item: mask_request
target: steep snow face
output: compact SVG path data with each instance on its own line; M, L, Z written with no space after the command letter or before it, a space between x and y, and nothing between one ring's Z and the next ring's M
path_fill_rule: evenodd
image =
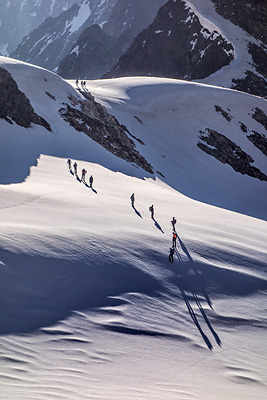
M70 34L72 34L76 31L79 30L90 16L92 12L90 8L90 4L85 0L80 6L80 7L76 16L69 22L67 22L65 29L69 31Z

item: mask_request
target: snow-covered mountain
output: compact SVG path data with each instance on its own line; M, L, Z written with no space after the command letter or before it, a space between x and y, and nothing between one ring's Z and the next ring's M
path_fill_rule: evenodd
M177 1L170 0L165 6L161 8L154 22L136 38L133 44L129 50L106 77L129 76L139 76L148 75L174 78L195 79L201 79L209 76L231 62L235 58L235 54L233 46L219 30L215 27L210 28L210 23L201 19L187 3L186 1Z
M22 41L23 37L29 35L30 32L35 29L48 17L56 17L64 11L70 8L74 4L82 3L83 0L7 0L0 0L0 52L4 55L8 55L15 50L19 43Z
M262 218L266 217L265 194L267 177L266 164L267 143L266 138L267 117L266 112L266 100L226 89L182 81L152 78L129 78L125 80L102 80L91 82L89 89L101 102L107 102L107 97L101 98L101 92L111 94L114 87L122 87L124 92L121 99L112 104L111 114L116 116L115 120L95 105L88 89L77 91L58 76L42 69L2 57L1 88L1 102L2 134L7 138L2 142L7 146L1 158L1 183L22 182L28 174L30 166L35 164L43 146L50 155L63 156L61 147L68 149L65 157L77 158L78 149L72 147L78 130L84 141L88 142L88 147L84 146L83 157L89 157L92 141L89 137L121 157L142 167L147 171L166 180L172 187L197 200ZM26 156L28 143L28 134L24 135L19 132L34 132L36 128L32 123L42 126L41 140L33 135L36 147L30 157ZM8 166L7 158L18 148L22 151L13 167ZM128 108L127 97L131 92L135 93L136 105L132 99ZM114 138L113 129L109 130L109 124L113 125L116 132L122 139ZM12 137L13 133L20 138L20 144ZM64 139L67 131L71 141ZM129 139L128 151L126 151L127 135ZM232 195L222 196L223 191ZM101 119L107 124L101 127ZM113 97L118 98L119 94L115 93ZM16 170L20 171L18 180ZM29 93L30 97L23 94Z
M141 75L178 78L201 81L205 83L234 88L262 97L267 97L266 68L267 59L266 44L266 29L267 7L264 1L253 0L246 2L239 0L168 0L139 0L83 0L66 9L55 18L48 18L25 38L11 55L12 57L38 65L59 72L63 77L84 78L109 77ZM103 44L104 33L99 30L91 36L88 28L97 23L108 34L118 39L111 47L109 39ZM49 8L58 12L57 1ZM4 39L2 50L8 45L8 40ZM6 32L11 30L3 25ZM88 43L85 39L87 34Z
M103 29L101 29L99 25L93 25L85 29L67 56L62 59L56 72L65 79L71 79L75 76L81 79L94 79L101 78L114 65L130 46L134 38L131 32L129 31L124 32L118 39L105 33Z
M114 6L110 15L107 21L103 26L103 30L94 26L88 28L83 32L66 57L62 59L57 70L58 74L64 78L72 78L76 76L85 79L95 79L100 78L116 64L120 58L128 49L132 43L136 35L151 23L155 17L160 6L166 2L166 0L119 0Z
M48 18L27 36L23 40L11 55L12 57L44 67L51 70L56 70L61 59L65 57L71 49L83 31L91 25L98 24L101 26L106 22L111 12L116 0L85 0L77 2L71 7L54 18Z
M119 78L112 80L88 81L85 89L76 88L75 81L67 82L49 71L1 56L0 153L0 314L1 400L32 398L36 400L64 399L149 400L182 400L192 398L211 400L266 399L266 325L265 305L267 289L266 260L266 196L267 192L266 133L267 127L266 100L237 91L186 81L148 77ZM171 218L177 218L176 230L178 235L174 263L168 261L169 249L172 244ZM154 220L150 216L149 207L153 203L155 210ZM81 170L87 169L85 183L81 182ZM88 183L90 174L95 178L91 189ZM79 171L74 175L73 164L76 160ZM135 196L134 208L129 198L133 192ZM72 161L70 171L66 162L69 157Z
M56 71L61 61L59 72L64 77L72 77L79 76L83 78L99 78L116 64L121 55L128 49L136 35L143 29L152 22L159 8L167 0L118 0L100 0L96 1L85 0L64 12L56 18L49 18L28 36L10 56L37 65ZM98 38L94 32L93 37L97 39L91 43L92 37L88 28L96 24L100 25L107 35L117 39L116 44L110 49L110 38L103 42L104 33L99 32ZM86 32L88 32L88 43L85 43ZM84 43L80 49L80 42ZM76 59L75 56L78 48L78 53Z
M152 24L138 35L129 49L105 77L134 76L144 75L199 80L207 77L205 82L228 87L233 87L246 92L265 97L267 96L266 67L267 60L264 22L266 18L267 10L265 5L259 6L259 2L253 1L245 4L240 0L234 2L234 12L231 12L231 5L220 1L204 0L169 0L160 10ZM238 6L241 2L242 13L238 12ZM222 70L223 82L220 78L220 73L215 73Z

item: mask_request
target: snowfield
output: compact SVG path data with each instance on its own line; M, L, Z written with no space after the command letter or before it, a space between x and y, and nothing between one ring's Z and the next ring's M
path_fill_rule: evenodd
M238 400L265 399L267 381L266 358L267 303L266 244L267 235L266 216L267 182L236 172L228 165L221 163L198 148L199 131L208 128L216 130L233 141L252 157L257 168L267 175L266 156L250 142L240 128L240 122L263 135L265 128L252 117L255 107L266 111L266 101L246 94L211 86L166 79L142 78L128 78L87 82L88 90L141 142L135 141L137 149L151 164L156 174L151 175L140 168L116 157L82 133L77 132L60 117L58 111L70 94L82 99L73 82L68 83L48 71L1 57L0 67L6 68L29 99L35 111L50 123L52 132L34 124L28 129L0 120L1 151L0 164L0 329L1 385L0 400L24 399L45 400L58 399L157 400ZM177 220L178 241L173 264L167 260L172 242L171 220L174 215ZM86 183L91 173L94 178L93 189L80 181L82 167L87 170ZM69 157L78 164L78 175L68 168L66 161ZM233 118L229 121L214 109L217 104ZM153 203L156 216L152 220L148 208ZM131 205L130 196L135 193L135 209ZM55 96L53 101L45 92Z

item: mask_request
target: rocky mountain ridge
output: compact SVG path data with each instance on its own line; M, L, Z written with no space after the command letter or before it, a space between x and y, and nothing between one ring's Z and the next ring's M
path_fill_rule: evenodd
M147 75L195 80L199 80L211 76L215 72L220 70L225 66L229 66L229 72L226 82L216 83L216 78L212 80L212 84L223 85L262 97L267 97L267 77L266 72L267 58L266 35L266 3L261 0L254 0L248 3L238 0L225 2L220 0L206 0L212 4L206 7L201 16L201 2L197 0L188 1L184 0L169 0L160 10L153 23L136 38L131 46L118 62L104 77L108 78L131 75ZM227 28L228 35L224 35L221 30L213 24L214 15L207 16L214 4L216 13L223 17L224 21L219 22L217 26L228 24L234 24L244 29L243 39L238 37L227 39L230 32ZM241 56L242 62L240 70L231 77L231 63ZM242 50L235 51L235 47L242 41Z
M5 0L0 0L0 51L3 55L7 56L12 53L21 42L23 38L27 36L42 23L43 23L46 18L51 17L55 18L75 4L82 3L83 0L11 0L13 1Z
M96 24L103 25L109 17L116 0L85 0L77 2L71 7L54 18L50 17L28 35L10 55L13 58L28 62L45 68L53 71L57 69L60 62L69 52L83 31L92 25Z
M198 16L186 1L176 1L170 0L159 11L156 18L150 26L138 35L131 47L110 72L104 75L105 78L110 78L122 76L147 75L191 80L204 78L212 74L224 66L229 64L234 59L235 55L234 49L231 43L219 32L204 25Z
M101 29L99 25L92 25L83 31L83 32L67 56L61 60L57 72L61 76L66 79L71 79L76 76L79 79L96 79L100 78L114 65L130 46L134 38L131 31L125 31L118 39L105 33L103 29Z

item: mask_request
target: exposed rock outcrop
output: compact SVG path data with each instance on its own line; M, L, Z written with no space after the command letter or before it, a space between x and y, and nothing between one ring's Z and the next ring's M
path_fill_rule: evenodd
M224 118L229 122L232 120L232 116L227 111L223 110L220 106L216 105L214 106L216 111L217 112L221 113Z
M267 130L267 115L264 113L265 112L257 107L255 109L254 115L253 113L252 118L256 120L258 122Z
M66 103L60 110L61 117L78 131L83 132L95 141L112 153L128 162L134 163L150 173L154 173L152 167L139 152L135 148L135 142L126 135L127 128L119 124L115 117L109 114L99 103L95 102L93 96L88 92L82 92L87 99L83 101L77 101L77 99L72 97L69 98L72 105Z
M248 50L251 55L253 60L253 64L259 74L261 74L263 77L267 78L267 67L266 69L267 61L267 46L263 45L258 45L254 43L249 42L249 46Z
M247 136L250 141L264 154L267 156L267 138L263 135L257 132L253 131L253 134Z
M233 84L232 84L231 88L248 93L254 95L267 98L267 83L265 79L257 75L251 71L247 70L245 78L235 79L232 80Z
M247 1L241 0L211 0L215 5L216 11L224 17L240 27L253 36L258 39L267 44L267 32L266 28L267 22L267 4L266 0L251 0Z
M204 131L200 131L201 135L200 136L201 141L197 144L199 148L208 154L212 156L224 164L228 164L236 171L244 175L247 175L258 179L262 181L267 181L267 176L261 171L257 168L251 165L254 161L252 157L246 153L238 146L232 141L225 136L214 130L208 128Z
M29 100L25 94L19 90L17 84L8 71L1 67L0 68L0 94L1 92L0 101L0 117L6 121L11 124L15 123L26 128L30 127L31 123L37 124L42 126L51 132L51 127L47 121L35 113L33 108Z
M239 0L212 0L215 6L216 11L226 19L227 19L244 30L258 40L258 44L248 42L248 52L252 55L253 65L258 73L248 70L247 69L245 78L233 79L233 83L232 88L262 97L267 97L267 73L266 69L267 61L267 28L267 4L266 0L251 0L247 1Z

